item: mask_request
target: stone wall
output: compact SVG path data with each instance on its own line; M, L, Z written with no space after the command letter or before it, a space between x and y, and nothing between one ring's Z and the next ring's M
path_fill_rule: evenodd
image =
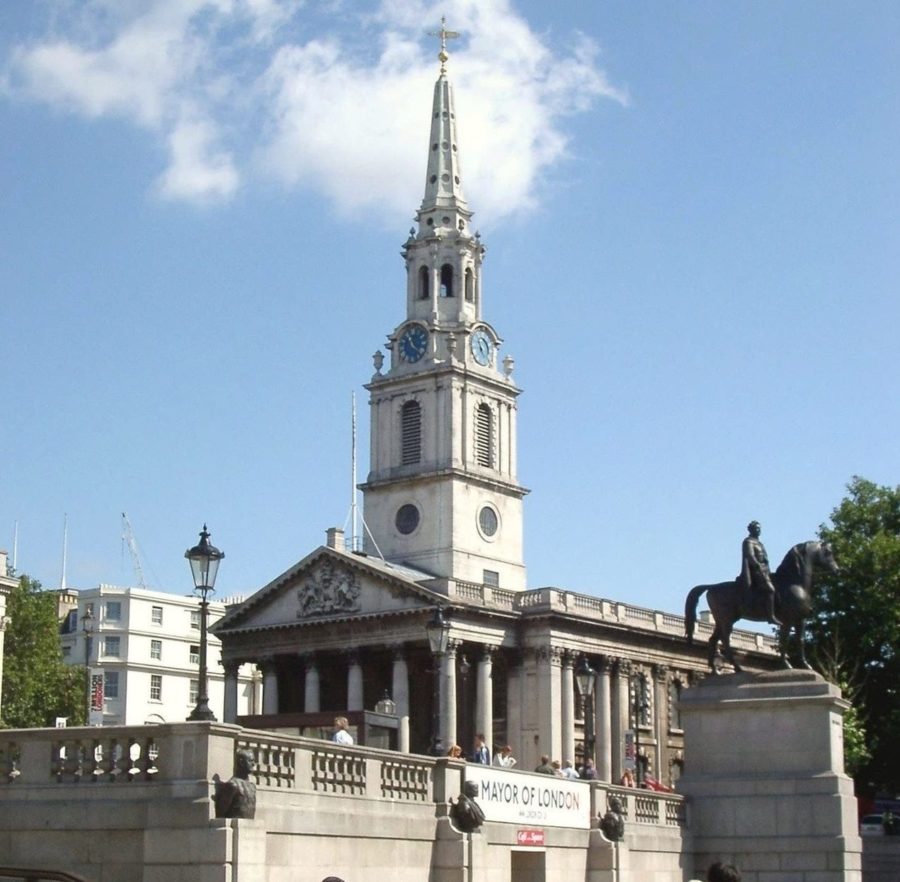
M66 870L97 882L317 882L331 874L353 881L382 876L401 882L508 882L514 877L526 881L531 866L544 868L532 878L571 878L597 882L683 882L691 876L681 797L583 783L590 796L591 830L543 826L543 845L524 845L517 839L518 824L489 822L472 837L458 832L449 819L450 803L461 793L466 763L359 747L341 748L329 742L283 736L217 723L185 723L147 727L7 731L0 733L0 864ZM235 749L249 747L257 758L257 819L215 820L211 798L215 776L230 778ZM607 841L595 826L612 790L626 803L626 837L618 846ZM509 771L519 782L541 777L525 772Z

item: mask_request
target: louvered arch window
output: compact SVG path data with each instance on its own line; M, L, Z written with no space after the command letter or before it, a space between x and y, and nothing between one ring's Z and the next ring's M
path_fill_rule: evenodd
M493 414L489 405L483 403L478 406L475 417L475 457L477 464L489 468L493 468Z
M421 460L421 446L422 424L421 405L416 401L408 401L402 406L401 413L401 465L418 464Z

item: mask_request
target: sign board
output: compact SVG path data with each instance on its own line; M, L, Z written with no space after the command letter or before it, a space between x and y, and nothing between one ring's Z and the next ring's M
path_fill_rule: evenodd
M55 728L67 728L67 717L55 717Z
M590 789L589 782L473 764L467 764L465 771L465 780L477 783L480 790L475 799L489 821L520 824L527 823L583 829L590 829Z
M90 678L90 695L89 714L88 725L102 725L103 721L104 695L104 677L102 672L98 673L92 672Z
M636 768L636 744L635 731L632 729L627 729L624 734L624 760L623 765L625 769L634 771Z
M545 835L543 829L517 829L516 839L517 845L524 846L544 846L545 842Z

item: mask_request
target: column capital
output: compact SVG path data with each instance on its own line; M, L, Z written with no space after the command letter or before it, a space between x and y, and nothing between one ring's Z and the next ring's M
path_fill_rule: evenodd
M268 654L260 657L257 663L264 676L274 673L277 666L277 660L275 655Z
M634 669L634 665L630 659L622 658L618 658L613 661L613 663L617 676L624 677L630 676Z
M224 670L225 677L234 677L238 675L238 672L242 662L236 659L223 659L219 661Z
M349 665L352 666L360 664L360 650L357 648L353 648L342 651Z
M571 649L564 649L561 653L561 666L565 669L571 670L574 667L576 660L582 653Z
M450 639L448 640L446 656L455 658L457 651L460 647L462 645L462 641L458 639Z
M542 662L548 662L553 666L560 666L562 662L562 658L565 650L561 647L549 645L544 646L540 646L535 649L535 653L538 660Z
M479 661L489 663L493 661L493 657L499 649L498 645L484 644L482 647L481 658Z
M407 648L405 643L394 643L389 646L393 662L399 662L406 661L407 653Z
M297 653L297 656L301 663L306 667L316 667L317 657L316 651L306 650Z
M653 671L654 677L658 683L664 683L668 680L669 667L664 664L653 664Z
M607 675L607 676L612 672L614 665L614 661L610 656L604 655L598 658L595 668L598 674Z

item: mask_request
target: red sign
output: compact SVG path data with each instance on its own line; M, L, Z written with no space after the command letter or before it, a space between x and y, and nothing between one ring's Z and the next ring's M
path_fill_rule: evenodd
M102 711L104 707L104 679L102 674L91 674L91 681L90 709L93 711Z
M533 846L543 846L545 843L545 834L543 829L521 829L517 830L516 839L518 845Z

